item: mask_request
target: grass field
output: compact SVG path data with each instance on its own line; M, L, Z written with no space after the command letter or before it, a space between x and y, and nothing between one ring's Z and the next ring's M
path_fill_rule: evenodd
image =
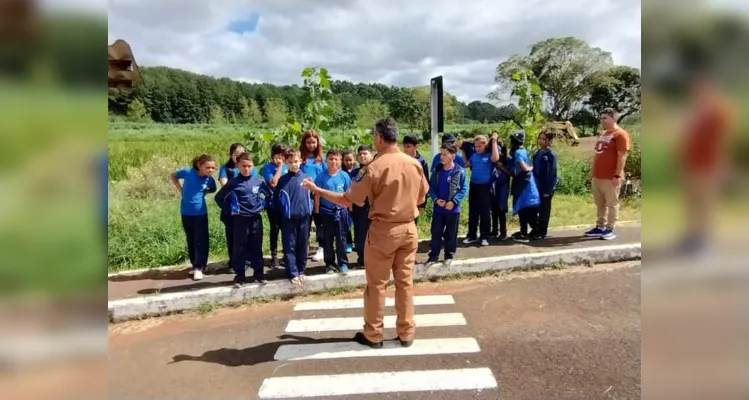
M110 271L180 264L186 261L186 246L179 215L179 195L167 177L177 166L186 166L195 155L203 152L214 155L222 163L226 161L229 144L243 141L244 128L229 125L221 126L199 125L150 125L133 128L115 123L110 125L108 141L109 159L109 194L108 251ZM558 147L561 182L553 204L551 226L562 226L594 223L595 208L590 197L588 184L589 168L588 158L592 155L592 138L583 138L579 147ZM227 257L223 228L213 196L206 197L209 206L211 249L210 256L213 261ZM621 207L621 220L635 220L640 218L640 208L638 200L628 200ZM422 236L429 236L431 206L427 206L426 216L420 218L418 227ZM465 233L467 225L467 200L461 215L461 234ZM431 150L428 142L420 146L420 151L431 164ZM511 218L508 229L512 233L517 225L517 218ZM265 219L266 235L264 247L268 251L268 225Z

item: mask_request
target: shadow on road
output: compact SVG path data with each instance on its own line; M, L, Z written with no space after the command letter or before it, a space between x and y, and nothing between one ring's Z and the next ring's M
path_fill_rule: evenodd
M176 355L167 365L185 361L196 361L217 364L232 367L257 365L262 363L275 361L274 357L279 347L283 345L296 344L309 344L338 343L344 341L350 341L352 338L339 338L317 339L294 335L285 334L278 337L281 341L267 343L256 346L243 349L232 349L224 348L216 350L207 351L200 356L182 355Z
M580 235L582 236L572 236L560 237L548 236L542 240L533 240L524 244L531 247L544 248L554 248L573 245L577 243L589 241L600 241L600 238L592 238Z

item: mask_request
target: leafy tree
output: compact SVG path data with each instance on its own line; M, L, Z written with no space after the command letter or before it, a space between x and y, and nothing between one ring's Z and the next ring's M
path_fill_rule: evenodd
M377 119L386 117L390 114L387 106L384 104L376 100L369 100L364 103L356 107L355 114L355 126L362 128L371 128Z
M312 128L323 134L331 128L331 123L335 110L333 106L333 94L330 84L330 76L326 68L308 67L303 70L302 75L304 79L304 85L308 102L302 114L302 126Z
M248 101L248 105L249 123L256 125L262 123L263 119L263 115L257 102L253 99Z
M573 115L569 120L575 127L578 132L578 136L582 137L587 135L591 132L596 130L600 123L599 114L593 112L587 108L583 108Z
M511 79L513 83L512 90L512 95L518 99L518 107L514 115L512 120L526 131L526 141L525 146L530 149L535 148L536 142L534 138L535 133L540 131L543 127L544 119L542 112L542 89L534 73L527 69L519 69L513 73Z
M254 99L249 101L245 97L241 97L239 101L239 111L237 120L242 123L254 125L262 123L262 114L258 106L256 101Z
M139 99L135 99L129 104L127 113L127 117L129 121L139 122L144 121L148 119L147 111L145 105Z
M223 109L219 106L215 104L210 106L210 111L209 122L212 124L221 124L225 123L225 117Z
M264 108L265 120L269 125L274 126L279 126L285 122L287 118L287 110L286 105L282 99L276 98L270 98L266 100Z
M617 110L619 113L618 123L628 116L640 111L641 105L641 75L639 69L625 66L618 66L596 73L591 76L588 84L591 88L589 96L585 103L597 115L606 108L611 107Z
M545 97L546 103L545 111L554 119L567 119L581 107L581 100L585 98L592 88L591 75L609 68L614 64L611 54L599 48L592 47L584 41L573 37L549 38L538 42L532 46L528 55L513 55L507 60L499 64L496 70L495 81L499 88L489 95L493 100L500 100L504 92L501 88L513 85L515 72L529 71L534 75Z

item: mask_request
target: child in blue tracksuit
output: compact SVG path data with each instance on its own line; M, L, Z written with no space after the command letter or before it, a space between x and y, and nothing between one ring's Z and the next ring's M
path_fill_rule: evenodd
M352 180L355 176L356 166L356 162L354 154L351 149L346 149L342 151L342 170L348 174ZM350 254L353 250L353 245L354 243L352 235L351 229L347 232L346 241L346 252ZM349 215L349 226L353 228L353 223L351 215Z
M192 267L191 273L196 281L203 278L203 272L208 263L209 245L209 236L207 206L204 195L216 192L216 183L212 175L216 169L215 159L211 155L203 154L192 160L192 167L182 167L169 175L172 182L182 194L180 209L182 218L182 224L186 235L188 254ZM179 179L184 180L181 185Z
M231 259L231 265L235 273L234 284L238 287L246 283L245 265L249 263L253 270L253 279L260 284L266 284L263 273L263 256L262 249L263 235L262 212L265 207L265 201L270 199L271 193L267 184L258 176L253 176L254 163L249 153L244 153L236 158L238 174L222 188L215 196L215 200L222 210L228 210L232 219L233 233L233 253Z
M482 246L488 246L491 226L491 183L494 164L499 160L499 152L496 143L496 138L493 137L491 150L488 147L489 141L485 135L479 135L474 138L475 151L466 163L471 169L469 192L469 211L468 231L464 243L469 244L479 241Z
M302 181L309 176L300 171L301 159L300 152L295 149L287 149L285 156L285 162L288 169L287 173L281 177L274 191L272 200L275 206L282 214L281 230L285 265L287 277L293 285L299 285L304 281L308 252L308 244L310 233L310 219L313 212L313 204L310 191L302 187Z
M363 268L365 264L364 251L367 233L371 222L369 218L369 211L370 207L367 198L362 206L352 205L352 210L351 214L354 230L355 249L358 257L357 264L359 268ZM366 167L373 159L372 148L368 145L360 145L357 150L357 158L360 166L354 170L351 176L352 178L358 175L361 169Z
M431 233L430 251L428 255L427 266L438 262L438 258L444 242L445 263L449 264L454 257L457 247L457 238L460 213L460 204L467 192L465 170L455 163L457 149L453 143L442 144L440 155L440 162L436 166L430 180L430 187L429 194L434 203Z
M349 230L349 213L347 208L334 203L316 194L315 199L315 211L320 215L324 229L323 243L324 259L326 267L326 273L333 273L337 271L344 274L348 273L348 261L346 249L346 234ZM330 149L326 156L327 170L319 173L315 180L316 186L326 190L341 193L345 192L351 186L351 179L348 173L340 169L342 158L340 150Z
M274 144L271 149L271 160L263 166L260 173L272 192L275 188L280 178L288 172L288 168L284 163L284 154L286 150L286 146L279 144ZM268 201L266 205L266 210L270 227L270 240L271 266L278 269L279 263L277 255L279 233L281 229L281 211L277 209L272 201Z
M558 182L557 169L557 155L550 146L552 138L550 133L542 131L537 138L539 149L533 156L533 173L540 196L540 204L538 212L538 224L536 232L538 238L545 238L548 233L548 228L551 211L551 202Z
M232 143L229 148L229 158L226 163L222 164L219 168L219 182L221 186L224 186L239 174L237 166L237 157L246 151L244 146L240 143ZM220 215L220 219L224 225L225 229L225 236L229 257L229 265L232 264L231 258L233 253L233 228L232 223L233 219L229 211L222 209ZM252 176L258 176L257 171L253 167Z
M445 133L442 137L441 144L445 144L450 143L456 146L456 138L453 134ZM433 158L430 172L433 174L435 169L436 165L440 163L440 154L438 153L433 156ZM465 161L461 154L457 152L455 159L455 163L465 169Z
M513 235L513 239L520 242L526 242L530 239L538 239L537 225L538 213L538 208L540 201L538 190L533 175L533 168L527 151L524 147L525 133L522 129L511 133L511 149L510 154L512 158L513 174L511 191L513 196L513 214L519 214L520 230L517 234ZM531 230L529 234L528 230L529 225Z
M493 232L497 232L496 236L498 240L503 241L507 239L507 217L510 188L511 173L507 165L508 161L507 151L506 147L500 145L500 160L495 165L492 178L492 226Z

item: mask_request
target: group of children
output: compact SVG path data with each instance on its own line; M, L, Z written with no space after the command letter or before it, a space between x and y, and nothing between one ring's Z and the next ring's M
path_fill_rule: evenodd
M270 229L271 267L279 267L278 242L280 233L282 244L283 262L287 277L292 284L300 285L305 279L311 225L315 226L318 248L313 260L325 260L327 273L349 272L348 254L356 248L357 265L364 265L364 241L369 224L367 203L347 209L312 194L302 186L302 181L310 176L319 187L343 193L348 189L354 176L373 159L371 147L364 144L357 149L358 169L352 151L329 150L323 158L319 135L310 129L304 133L300 150L277 143L272 146L270 161L259 169L255 168L252 156L239 142L230 146L230 159L218 169L221 186L214 198L221 211L221 220L225 228L230 267L235 271L234 285L240 286L247 282L246 268L252 268L254 282L265 283L262 246L264 232L262 213L266 212ZM183 226L186 235L193 278L199 281L207 264L209 243L207 207L204 196L217 190L216 182L212 177L216 169L216 160L208 155L200 155L193 160L192 167L180 168L171 174L171 179L182 195L181 210Z
M449 264L454 257L457 249L457 237L462 201L468 194L468 232L463 244L479 243L483 246L489 246L489 239L493 237L501 241L508 239L506 225L509 199L512 194L512 211L519 216L520 230L512 235L513 239L520 242L545 239L547 235L553 195L558 181L556 153L550 148L551 134L542 131L537 137L539 150L534 153L532 162L524 146L525 132L521 130L511 133L509 150L501 141L497 132L493 131L490 139L483 135L476 136L472 142L464 141L459 150L454 136L445 134L439 154L435 155L432 163L429 194L434 204L431 226L431 240L427 266L436 263L444 246L444 263ZM404 151L417 158L419 154L410 148L404 139ZM466 167L471 170L470 179L466 183Z
M243 145L236 143L230 146L230 159L218 169L221 186L215 197L225 229L230 265L235 273L234 285L240 286L247 282L246 269L251 267L255 283L265 283L262 245L264 232L262 213L266 212L270 228L271 266L279 268L278 239L281 235L283 260L287 278L296 286L305 281L311 226L315 226L318 248L312 259L325 262L327 273L347 273L350 268L348 254L356 251L358 266L363 266L365 240L370 221L368 202L347 209L311 193L301 185L304 178L312 178L318 187L337 192L345 192L360 169L370 163L374 156L370 146L362 145L353 151L329 150L324 156L319 136L313 129L303 133L299 149L280 144L272 145L270 160L258 170ZM417 149L420 140L414 135L406 135L403 140L404 152L419 160L430 185L429 195L434 205L431 226L431 249L426 263L435 263L444 245L445 261L449 263L455 255L461 203L468 193L469 231L464 243L488 245L489 238L507 239L506 222L509 194L513 195L513 214L519 214L521 229L512 237L519 241L542 239L546 236L552 199L556 184L556 155L549 147L551 137L543 131L538 138L539 148L531 161L523 145L525 132L517 131L510 135L510 150L500 142L497 132L493 132L491 139L481 135L463 143L459 152L453 135L444 135L440 153L434 156L431 167ZM209 239L206 194L216 192L217 186L213 176L217 167L215 159L207 154L193 159L192 166L178 169L169 177L182 194L181 211L193 278L199 281L208 262ZM468 185L465 168L472 169Z

